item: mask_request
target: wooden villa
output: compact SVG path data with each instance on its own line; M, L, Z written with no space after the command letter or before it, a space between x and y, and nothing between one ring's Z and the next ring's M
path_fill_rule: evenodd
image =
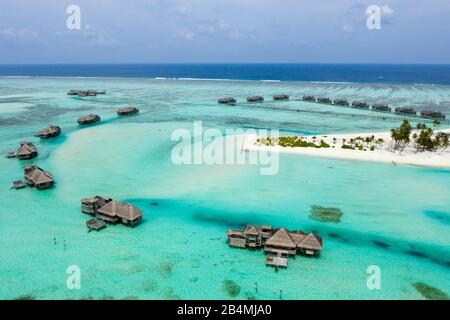
M274 229L270 226L260 226L246 225L243 230L230 230L227 232L229 245L232 247L256 249L262 247L267 255L266 265L280 267L287 267L289 257L294 257L298 254L308 256L319 256L320 252L323 248L323 241L321 237L312 233L307 234L298 230L294 231L290 231L285 228Z
M318 99L317 97L317 102L325 104L330 104L332 103L331 99L324 97L319 97Z
M219 104L234 105L236 104L236 99L233 97L226 97L218 99L218 102Z
M51 188L54 184L54 179L52 175L47 171L46 171L39 167L35 166L27 166L25 167L24 168L24 174L25 180L28 185L32 187L36 187L38 190L42 190Z
M95 96L99 94L104 94L107 92L104 90L99 91L90 89L86 90L72 89L67 92L67 95L76 96L74 95L81 96Z
M280 95L275 95L273 96L273 100L279 101L282 100L289 100L289 95L285 94L278 94Z
M385 112L390 112L392 111L390 107L388 105L380 103L376 103L372 105L372 110L376 111Z
M332 102L336 105L345 106L349 106L349 102L347 100L343 99L336 99Z
M247 102L263 102L264 100L265 99L261 96L249 96L251 97L247 97Z
M18 190L16 189L21 189L26 187L26 182L22 180L16 180L15 182L14 180L11 188L15 189Z
M48 127L36 133L35 136L38 137L42 139L48 139L50 138L59 136L61 132L61 128L58 126L53 125L49 125Z
M101 120L100 116L94 114L90 114L85 116L84 116L78 119L77 121L79 125L83 125L92 124L100 121Z
M81 208L82 212L92 215L98 219L112 224L121 223L133 227L141 223L144 212L133 205L110 199L99 196L96 196L92 198L85 198L81 199Z
M395 114L401 114L414 116L416 115L416 111L412 108L408 107L399 107L395 108Z
M433 111L427 110L423 110L425 111L421 111L420 114L422 117L431 119L444 120L446 119L446 115L444 113L440 112Z
M128 115L139 113L139 109L135 107L126 107L117 110L117 113L119 116Z
M307 96L303 96L302 99L304 101L315 102L316 100L316 98L315 97L310 95L305 95Z
M367 103L358 101L353 101L355 102L352 102L351 106L354 108L361 109L369 109L369 105Z
M30 142L22 141L21 143L20 141L20 146L14 154L10 154L13 155L17 158L21 160L27 160L35 158L38 154L38 151L34 144Z

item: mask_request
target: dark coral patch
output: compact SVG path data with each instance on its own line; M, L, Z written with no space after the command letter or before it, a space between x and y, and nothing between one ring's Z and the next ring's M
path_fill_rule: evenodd
M446 293L439 289L422 282L415 282L411 284L415 287L415 288L421 295L427 299L432 300L449 300L449 296Z
M341 221L341 217L343 216L343 212L338 208L328 207L324 207L316 205L312 205L314 206L311 206L311 215L309 216L311 219L323 222L338 223L342 222Z
M223 288L226 293L231 297L235 297L239 295L240 293L240 286L233 281L231 280L224 280L223 283Z

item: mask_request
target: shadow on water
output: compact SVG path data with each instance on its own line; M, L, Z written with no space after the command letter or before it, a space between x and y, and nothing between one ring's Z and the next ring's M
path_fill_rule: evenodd
M442 224L446 225L450 225L450 213L439 211L430 210L426 210L425 212L424 210L424 215Z

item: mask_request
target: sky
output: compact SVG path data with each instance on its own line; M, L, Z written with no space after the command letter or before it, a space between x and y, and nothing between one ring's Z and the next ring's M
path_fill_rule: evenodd
M234 0L95 0L0 0L0 64L83 63L317 63L417 63L450 64L450 0ZM380 10L380 29L368 29L366 8L375 4ZM69 29L66 24L69 17L67 9L71 4L80 7L80 29Z

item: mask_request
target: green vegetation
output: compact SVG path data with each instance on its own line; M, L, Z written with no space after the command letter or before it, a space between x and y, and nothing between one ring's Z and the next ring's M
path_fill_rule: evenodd
M432 300L449 300L449 296L446 293L439 289L422 282L414 282L416 283L412 283L412 284L415 288L421 295L427 299Z
M301 147L322 148L330 148L331 146L322 139L317 145L315 142L308 142L304 137L292 136L284 136L277 138L263 138L257 139L257 142L262 143L269 146L279 145L283 147ZM315 140L315 137L311 138Z
M235 297L239 295L240 291L240 286L235 283L234 281L230 280L224 280L223 283L223 288L227 294L231 297Z
M408 121L404 120L400 128L395 128L391 129L391 136L393 140L393 147L394 152L398 150L402 151L411 143L411 137L417 152L428 151L436 151L439 149L447 149L449 145L449 136L442 132L436 132L430 127L423 123L417 124L417 131L412 134L412 128ZM436 129L441 123L436 120L432 122Z
M340 223L341 221L341 217L343 216L343 212L338 208L328 207L324 207L316 205L312 205L314 206L311 206L311 213L310 217L311 219L323 222Z

